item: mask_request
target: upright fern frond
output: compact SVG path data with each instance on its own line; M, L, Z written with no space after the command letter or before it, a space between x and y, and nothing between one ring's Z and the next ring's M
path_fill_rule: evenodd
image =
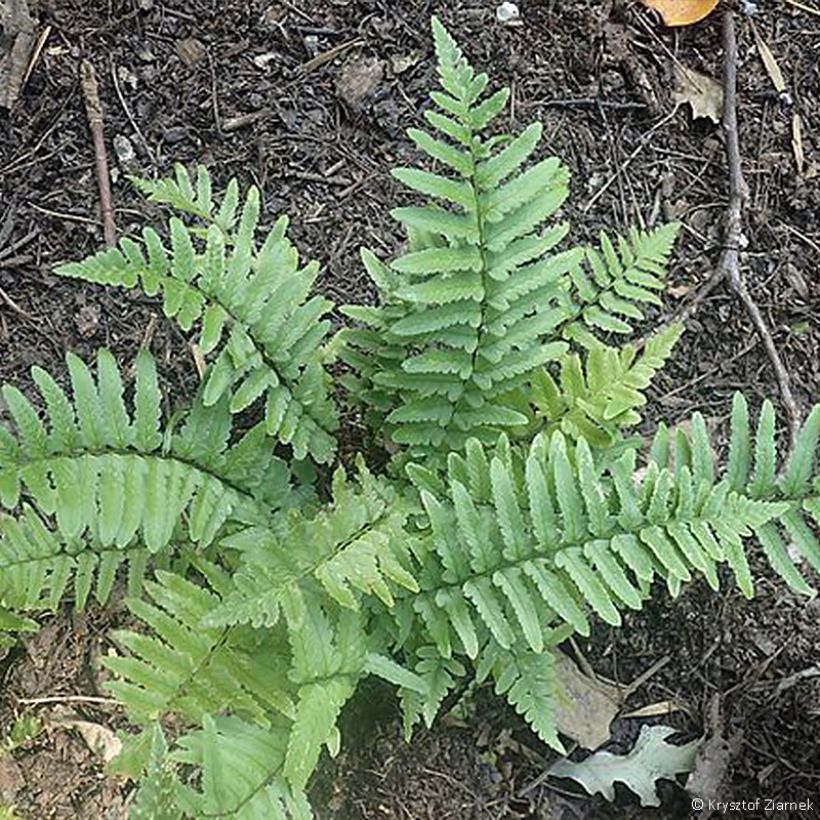
M567 197L567 170L554 158L542 160L522 171L540 141L542 128L538 122L517 137L485 138L479 135L502 110L508 98L507 88L485 97L488 75L475 73L443 26L434 18L433 28L441 89L430 96L438 109L424 112L431 131L412 129L407 133L419 149L442 167L443 174L408 167L395 170L393 176L429 201L423 206L401 207L392 212L411 237L410 250L386 266L367 251L363 256L368 272L381 292L381 308L347 308L347 314L371 328L343 332L349 348L342 356L359 372L359 380L348 380L360 397L384 419L386 432L394 442L422 447L460 448L471 435L490 443L502 429L524 425L527 419L508 398L534 370L562 355L567 344L554 338L558 328L572 316L564 278L580 260L581 250L549 254L568 231L566 225L539 230Z
M204 382L203 403L210 407L227 394L231 413L239 412L264 397L265 421L268 434L293 447L297 460L309 455L319 462L329 462L335 449L336 410L328 395L321 346L330 324L324 317L332 303L319 296L308 297L320 270L316 262L300 268L298 253L286 236L287 217L280 217L259 248L255 241L260 209L259 192L252 186L237 218L238 188L234 180L216 214L207 170L199 168L196 189L183 168L177 170L177 181L143 182L139 186L156 201L165 202L208 223L204 228L191 228L175 216L169 222L170 250L152 228L144 228L141 242L124 237L117 248L106 249L83 261L58 266L58 275L131 288L139 285L147 295L162 295L164 312L188 332L198 321L200 328L198 344L204 354L216 354Z
M375 308L349 307L343 310L366 327L341 331L347 346L341 356L357 373L345 381L352 394L370 409L370 414L394 443L411 445L413 453L433 448L459 450L470 436L491 444L501 431L520 428L528 422L525 387L530 376L568 351L565 339L592 344L587 326L607 331L630 329L624 318L642 318L637 302L658 302L656 294L676 229L675 225L620 240L618 250L602 235L602 253L591 249L554 250L568 232L567 224L543 227L567 198L568 172L555 157L528 164L541 140L542 126L536 121L515 138L505 135L484 138L481 134L507 103L507 88L485 97L487 74L476 74L444 27L434 18L433 29L441 90L430 94L436 108L424 113L432 132L412 128L407 133L419 149L441 168L440 173L408 167L394 170L394 177L428 201L424 205L397 208L391 213L408 231L409 250L386 266L367 250L362 259L381 296L381 305ZM590 281L582 268L585 259L595 277Z
M223 232L226 238L232 237L236 227L240 201L239 185L236 179L230 179L220 204L214 201L212 181L207 168L203 166L197 166L195 179L192 179L185 167L176 163L173 178L150 180L132 176L128 178L148 200L155 203L167 205L174 210L193 216L204 222L213 223ZM200 230L201 235L208 232Z

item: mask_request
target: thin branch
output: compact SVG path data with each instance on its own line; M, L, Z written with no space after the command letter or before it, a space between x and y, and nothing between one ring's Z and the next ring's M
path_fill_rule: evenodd
M87 115L94 144L96 167L105 242L108 247L116 246L116 228L114 220L112 198L107 156L103 132L103 119L97 79L93 66L90 61L84 59L81 64L81 83L84 95Z
M737 46L733 11L727 9L723 18L723 36L724 54L723 77L724 102L723 107L723 128L725 136L727 160L729 168L729 201L727 210L724 248L718 267L718 276L727 278L730 285L743 303L763 343L776 375L783 403L788 415L791 449L795 446L801 423L800 413L791 390L789 374L784 365L760 310L750 293L740 267L740 250L745 241L742 229L743 207L748 197L748 191L742 173L737 121Z

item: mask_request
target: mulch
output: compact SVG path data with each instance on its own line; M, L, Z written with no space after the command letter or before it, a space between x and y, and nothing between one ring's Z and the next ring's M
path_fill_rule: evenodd
M118 231L129 234L159 213L137 196L127 176L167 174L175 162L208 164L219 185L234 176L261 189L264 223L289 213L293 238L304 257L321 259L319 288L338 304L373 299L357 253L363 244L388 257L402 240L387 211L403 197L388 171L416 156L403 130L419 121L433 77L428 20L438 12L476 65L513 89L508 125L514 131L537 118L544 122L544 152L560 156L572 171L571 196L565 210L576 242L594 238L602 227L615 232L677 219L684 225L673 264L666 312L651 317L643 331L683 309L710 277L721 256L728 183L721 128L672 103L675 65L721 77L720 15L688 28L668 31L641 5L621 0L521 1L523 26L498 25L493 0L448 3L425 0L175 0L50 0L35 15L37 32L51 28L21 96L10 111L0 111L0 380L31 389L29 368L36 363L59 375L68 349L88 359L103 344L127 364L146 341L159 358L170 407L184 397L197 376L185 337L163 318L156 300L56 278L53 265L91 253L103 243L92 146L79 81L79 60L90 59L99 77ZM671 699L684 707L675 724L691 737L705 729L721 731L730 747L725 798L800 801L820 794L820 677L810 674L820 655L819 606L796 599L758 563L758 596L748 603L727 583L719 595L695 582L675 601L662 594L620 630L600 628L578 648L599 674L627 683L665 656L670 660L631 698L630 707ZM802 411L820 396L820 16L793 3L738 3L740 147L747 191L742 262L748 284L787 369ZM527 791L550 757L517 717L482 689L469 719L448 718L404 744L390 691L378 689L354 701L345 714L352 741L316 777L318 815L326 820L369 818L521 818L688 817L691 805L671 783L660 811L641 809L620 789L615 807L542 785ZM655 385L645 424L679 421L699 409L714 429L723 431L733 391L743 390L756 407L766 396L779 403L778 383L746 310L729 288L721 284L702 301L668 367ZM20 713L48 714L49 705L23 705L20 699L101 693L98 654L106 652L106 632L122 616L115 606L80 622L63 612L47 623L62 650L36 637L0 660L0 737ZM28 818L120 817L130 786L102 777L100 763L71 732L54 728L15 752L18 811ZM787 79L787 93L775 92L756 45L755 28ZM642 721L613 723L613 749L626 752ZM121 725L110 708L90 703L78 708L85 717L107 725ZM802 115L802 174L798 174L792 142L792 115ZM721 696L719 726L710 721L715 694ZM788 810L743 816L798 817Z

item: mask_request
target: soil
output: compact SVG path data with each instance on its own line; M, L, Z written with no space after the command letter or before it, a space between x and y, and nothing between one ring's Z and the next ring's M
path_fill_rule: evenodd
M611 0L521 1L521 27L497 24L494 0L273 0L49 0L34 11L36 30L48 34L18 102L0 115L0 378L29 390L33 363L61 374L65 350L87 357L105 344L126 364L146 339L160 359L171 402L185 394L196 375L184 336L163 319L156 301L56 278L53 264L89 254L103 243L92 147L78 77L80 59L91 60L99 76L119 232L129 233L157 212L138 198L126 176L166 174L174 161L207 163L220 184L232 176L261 187L265 222L286 211L300 252L323 261L320 288L339 304L373 298L357 255L362 244L389 255L401 240L388 212L400 195L388 172L414 155L403 129L418 122L433 74L428 20L439 12L475 64L514 89L508 123L513 131L538 118L545 124L545 150L564 159L573 174L568 207L576 241L593 237L603 225L614 231L678 218L684 225L671 275L667 314L680 309L711 276L721 251L728 181L721 128L672 103L676 64L720 78L720 15L684 29L665 29L641 4ZM600 628L575 650L600 675L626 684L662 660L664 664L629 698L628 709L671 700L677 710L671 717L617 719L608 748L625 754L645 722L679 727L682 741L707 731L717 737L707 768L726 771L715 797L762 803L743 817L820 817L820 675L820 606L794 597L758 562L758 597L747 602L726 582L720 595L695 582L674 601L664 594L619 630ZM738 7L740 143L749 196L745 212L743 269L789 374L801 410L820 397L820 21L813 4L764 2ZM615 805L538 778L552 756L514 714L481 688L471 702L469 720L452 714L405 745L391 693L378 687L354 700L344 714L349 739L336 761L324 763L313 792L322 819L689 817L692 805L679 787L666 782L662 809L643 809L620 787ZM115 818L125 816L131 785L103 775L102 761L74 731L53 725L57 705L105 728L122 728L121 715L104 697L97 658L108 650L107 632L123 618L116 604L103 611L44 618L44 630L0 659L0 738L20 716L37 715L48 728L0 759L0 803L13 802L22 818ZM729 289L721 285L702 302L672 360L657 382L647 420L677 421L698 409L722 431L733 391L743 389L754 403L780 396L773 368L744 308ZM782 70L788 90L777 94L756 47L755 31ZM763 800L814 801L814 810L763 811ZM797 171L791 128L793 113L802 115L802 174Z

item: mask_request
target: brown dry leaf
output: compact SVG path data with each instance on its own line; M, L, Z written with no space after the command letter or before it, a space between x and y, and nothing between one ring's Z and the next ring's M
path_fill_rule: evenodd
M621 715L622 718L645 718L659 716L664 716L681 711L687 711L683 705L673 700L665 700L646 705Z
M336 93L348 106L353 112L359 112L368 98L372 96L384 78L384 64L378 58L370 57L362 57L348 61L341 70L336 83Z
M642 0L644 5L658 12L667 26L686 26L702 20L712 12L718 4L719 0Z
M802 123L800 115L795 111L792 116L792 146L799 177L803 175L805 164L805 156L803 148L802 135Z
M585 675L567 655L556 651L556 674L561 683L562 696L559 700L556 715L556 724L560 732L576 741L585 749L596 749L610 738L609 726L624 702L624 688Z
M107 763L114 759L122 750L122 742L114 731L102 725L80 719L58 707L54 712L55 718L50 721L52 726L76 730L80 735L92 752L99 755Z
M673 101L677 104L687 103L691 106L693 118L705 117L711 119L714 123L719 124L721 120L723 107L723 90L721 85L711 77L675 64L674 74L675 86L673 93Z
M766 42L761 37L754 26L753 31L758 52L775 89L779 93L783 93L786 89L786 83L783 74L770 49Z

